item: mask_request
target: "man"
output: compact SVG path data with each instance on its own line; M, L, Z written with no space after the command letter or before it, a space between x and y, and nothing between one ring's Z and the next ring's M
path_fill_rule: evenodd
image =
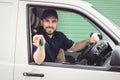
M77 51L81 50L86 47L87 44L90 43L95 43L99 41L99 38L97 37L92 37L88 39L78 42L74 42L66 37L62 32L56 31L58 22L58 16L56 11L51 9L48 9L44 11L41 17L40 24L41 22L41 27L40 25L39 30L36 35L33 36L33 49L34 55L33 53L33 58L36 64L41 64L45 61L50 62L55 62L57 56L60 49L63 48L61 49L66 50L68 49L73 51ZM42 40L42 45L38 44L41 43L38 41Z

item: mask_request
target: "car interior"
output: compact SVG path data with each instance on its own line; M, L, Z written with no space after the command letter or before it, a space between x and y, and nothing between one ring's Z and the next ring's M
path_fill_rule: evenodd
M111 64L112 65L115 66L117 66L115 65L120 66L120 54L118 50L113 50L114 45L114 41L113 43L108 37L106 37L105 33L98 29L100 33L92 32L91 30L91 34L87 35L90 37L93 35L97 35L99 37L100 41L96 44L88 44L83 50L75 52L67 50L68 51L63 51L61 48L60 54L63 54L57 57L59 58L56 60L56 63L50 62L44 62L43 66L55 66L71 68L81 68L85 69L102 70L108 70L109 72ZM40 25L39 17L40 17L42 13L47 7L32 6L29 5L28 8L28 26L31 26L29 27L31 40L29 41L31 45L33 35L35 35L38 29L38 25ZM29 54L29 59L28 59L30 63L28 64L36 64L33 61L32 56L31 58L32 54L33 53ZM115 54L113 56L113 53L117 53ZM116 57L118 58L116 61ZM87 18L84 16L83 16L83 17ZM118 71L119 67L117 70ZM113 70L115 69L110 69ZM93 24L92 22L91 24ZM31 51L32 53L32 50Z

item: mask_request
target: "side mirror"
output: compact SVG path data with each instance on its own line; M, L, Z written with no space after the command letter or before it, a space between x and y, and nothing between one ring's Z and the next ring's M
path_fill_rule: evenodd
M112 52L110 64L112 66L120 66L120 46L118 46L114 48Z

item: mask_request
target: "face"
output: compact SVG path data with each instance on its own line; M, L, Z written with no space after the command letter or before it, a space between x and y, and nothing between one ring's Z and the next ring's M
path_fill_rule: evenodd
M45 19L41 20L41 24L46 32L48 36L49 35L52 35L54 31L55 31L57 27L58 21L56 18L51 16L52 17L49 17Z

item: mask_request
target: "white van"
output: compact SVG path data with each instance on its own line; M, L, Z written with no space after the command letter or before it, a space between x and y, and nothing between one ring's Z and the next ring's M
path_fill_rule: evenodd
M118 26L113 23L103 16L92 7L92 5L86 2L78 0L79 1L69 0L0 0L0 27L1 25L0 34L0 55L1 53L0 60L0 80L82 80L80 79L89 80L120 80L120 30ZM95 55L97 56L93 63L91 61L89 65L89 61L83 64L81 60L81 51L77 52L75 52L65 51L66 61L65 63L51 62L45 62L41 65L36 65L32 59L32 35L36 33L37 29L37 26L40 25L39 22L39 18L38 18L42 12L42 11L47 8L51 8L56 9L57 12L59 12L60 19L59 22L63 22L58 24L63 27L58 30L60 30L66 33L65 34L74 39L77 34L79 40L81 38L87 38L82 35L81 31L82 29L83 34L88 34L88 37L92 31L99 34L101 39L99 43L94 45L95 46L89 46L85 49L83 54L91 53L91 55ZM70 19L68 15L75 16L75 19ZM65 23L67 20L66 19L73 21L71 22ZM75 26L70 29L67 27L70 26ZM88 58L93 60L93 56ZM70 31L71 35L67 34ZM72 30L76 30L77 31L72 31ZM83 59L86 60L88 59Z

